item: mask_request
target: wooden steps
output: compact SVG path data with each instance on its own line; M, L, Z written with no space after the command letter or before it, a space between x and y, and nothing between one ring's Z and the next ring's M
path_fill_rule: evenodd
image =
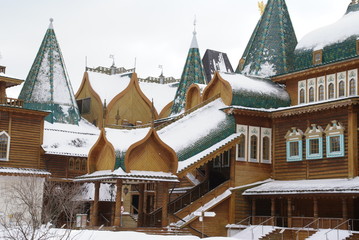
M345 240L359 240L359 233L353 233L351 236L346 238Z
M181 229L172 227L170 228L158 228L154 227L146 228L145 227L141 228L121 227L104 227L100 229L106 231L131 231L144 233L150 235L167 235L165 236L172 235L192 235L190 230L187 228L183 228ZM93 229L95 228L91 228L89 229Z
M291 240L297 239L296 232L298 230L292 229L279 228L272 232L261 238L259 239L262 240L286 240L293 239ZM298 233L298 240L304 240L315 233L315 231L309 231L303 230Z

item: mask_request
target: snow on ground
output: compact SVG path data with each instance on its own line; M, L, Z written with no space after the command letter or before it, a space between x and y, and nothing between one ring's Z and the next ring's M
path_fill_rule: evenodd
M102 239L111 240L116 240L120 239L129 240L198 240L201 238L194 236L180 236L172 235L168 236L154 235L150 235L143 233L134 232L128 231L122 231L118 232L108 231L82 230L73 230L70 234L70 239L77 240L104 240ZM211 237L205 239L210 240L239 240L235 238L224 237ZM57 233L60 235L66 230L56 229ZM54 240L61 239L59 238L53 238Z
M260 226L254 225L256 226L251 226L238 233L233 236L232 237L238 240L238 239L243 240L257 240L262 237L270 233L276 229L272 226Z

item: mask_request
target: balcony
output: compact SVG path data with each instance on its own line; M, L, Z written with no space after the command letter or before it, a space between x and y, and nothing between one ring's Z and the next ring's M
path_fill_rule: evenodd
M22 108L23 106L23 102L24 104L23 100L21 100L13 98L4 97L0 97L0 106L7 106L14 107L18 107Z

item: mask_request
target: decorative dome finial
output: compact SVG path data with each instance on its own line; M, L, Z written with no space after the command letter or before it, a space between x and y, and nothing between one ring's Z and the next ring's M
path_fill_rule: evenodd
M53 29L53 24L52 24L54 20L53 18L48 19L50 20L50 23L48 29Z
M193 26L194 24L194 29L193 33L195 36L197 32L196 31L196 24L197 20L196 19L196 14L194 17L194 21Z

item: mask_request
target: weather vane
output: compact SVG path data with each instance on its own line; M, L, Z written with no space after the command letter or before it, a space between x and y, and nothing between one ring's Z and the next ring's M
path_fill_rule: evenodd
M112 53L111 55L110 53L109 58L113 60L113 62L112 66L115 66L115 57Z

